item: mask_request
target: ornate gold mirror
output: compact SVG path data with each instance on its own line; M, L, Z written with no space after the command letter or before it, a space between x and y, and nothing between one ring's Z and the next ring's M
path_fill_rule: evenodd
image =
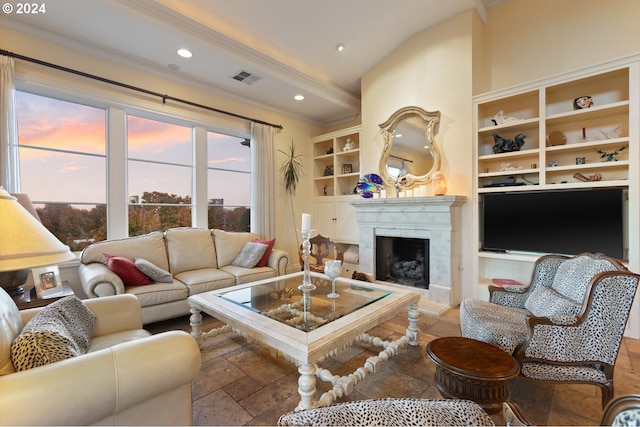
M384 182L388 185L394 185L401 181L401 185L409 187L413 185L429 182L433 173L439 169L440 163L440 154L435 143L435 136L436 128L440 120L440 111L428 112L419 107L410 106L398 110L385 122L379 125L382 131L384 139L384 146L379 165L380 174Z

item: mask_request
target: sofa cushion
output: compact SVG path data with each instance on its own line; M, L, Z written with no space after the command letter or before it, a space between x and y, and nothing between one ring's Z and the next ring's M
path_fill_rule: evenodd
M597 274L606 271L616 270L615 266L609 261L604 259L600 260L585 256L579 256L562 262L556 272L551 288L568 298L580 303L584 300L587 289L592 278Z
M185 285L177 281L173 281L172 283L155 283L143 286L128 286L125 292L136 296L140 303L141 307L144 307L184 300L188 297L188 291Z
M216 249L211 231L207 229L183 227L169 229L165 232L167 244L167 250L170 267L169 270L174 276L182 272L204 268L217 268Z
M164 238L164 233L160 231L156 231L144 235L98 242L94 243L83 250L81 256L81 263L86 264L97 262L107 265L104 256L105 253L116 254L130 259L143 258L151 262L162 269L168 270L169 268L165 243Z
M215 229L212 231L214 232L218 268L229 265L233 262L243 248L245 244L259 238L259 236L253 233L241 232L228 232L223 230Z
M267 248L265 252L260 260L257 264L256 267L263 267L267 265L268 259L272 251L275 244L275 238L273 239L267 240L255 239L254 242L262 243L267 245Z
M552 289L546 286L537 286L532 292L526 301L524 307L535 316L541 317L564 316L576 316L580 311L582 305L571 299L564 296Z
M121 278L125 286L134 286L147 285L153 283L151 279L141 271L137 269L133 261L127 258L111 254L105 254L106 263L107 267Z
M11 345L14 340L20 333L24 326L19 310L11 297L7 294L3 288L0 288L0 375L5 375L15 372L11 359Z
M276 270L270 267L255 267L251 269L229 265L221 268L226 273L232 275L235 279L235 283L236 285L276 277Z
M183 272L175 276L176 279L185 284L188 290L188 294L192 295L208 291L215 290L236 285L236 280L232 275L219 269L202 269Z
M154 282L167 283L173 283L173 278L171 273L142 258L136 258L134 261L135 267L147 276Z
M252 242L247 242L236 258L232 261L231 265L239 267L247 268L251 268L255 267L260 260L267 249L268 245L262 243Z
M22 331L14 341L11 347L11 356L14 367L18 371L22 371L84 354L88 351L90 340L97 317L75 296L68 296L52 303L44 308L26 324Z

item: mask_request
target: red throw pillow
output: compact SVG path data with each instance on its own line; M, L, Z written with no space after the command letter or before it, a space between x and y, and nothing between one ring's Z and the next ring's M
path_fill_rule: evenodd
M135 267L135 265L133 261L127 258L111 254L104 254L107 267L121 278L125 286L132 286L147 285L153 283L151 279Z
M267 245L267 248L265 252L260 260L256 265L256 267L263 267L267 265L267 262L270 255L275 244L275 237L274 239L268 240L255 239L253 242L261 243Z

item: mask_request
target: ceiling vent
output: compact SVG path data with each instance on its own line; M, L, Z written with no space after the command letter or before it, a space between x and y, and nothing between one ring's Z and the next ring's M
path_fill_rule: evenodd
M243 70L230 77L233 79L246 84L251 85L258 81L264 78L256 74Z

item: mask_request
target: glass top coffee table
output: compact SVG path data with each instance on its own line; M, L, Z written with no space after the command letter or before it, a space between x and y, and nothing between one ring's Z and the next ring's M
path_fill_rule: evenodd
M336 279L336 292L341 296L333 299L326 296L331 290L331 283L323 274L311 272L311 278L317 288L306 294L297 288L303 281L303 272L299 272L264 280L194 295L187 298L191 309L191 333L201 345L207 337L231 330L251 341L257 341L270 347L296 364L299 372L298 389L301 400L296 410L331 404L338 398L351 392L356 383L375 371L378 364L394 355L407 344L416 346L419 331L417 327L419 292L392 285L375 284L343 278ZM343 378L317 366L323 359L336 354L355 341L364 342L385 348L376 356L370 357L361 368ZM408 327L405 335L396 341L390 342L368 335L367 331L390 319L403 309L408 309ZM225 327L206 332L201 331L202 311L226 323ZM316 390L316 377L332 383L333 388L314 401Z

